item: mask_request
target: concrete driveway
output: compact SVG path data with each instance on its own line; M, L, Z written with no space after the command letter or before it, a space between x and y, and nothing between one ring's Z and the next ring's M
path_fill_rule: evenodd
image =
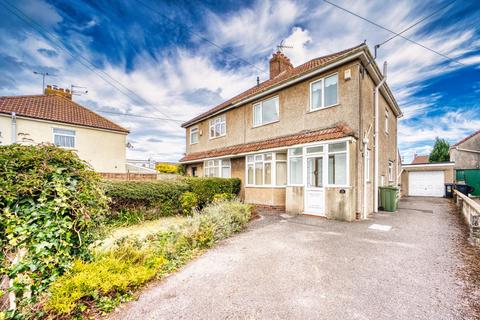
M462 263L458 256L458 237L463 230L457 217L451 213L452 207L447 199L410 198L401 202L399 213L378 213L373 220L349 223L304 216L288 218L267 215L261 220L253 222L248 230L225 241L169 278L151 285L142 293L137 301L130 302L111 315L111 319L466 319L475 317L467 315L463 281L455 274ZM368 229L373 224L392 226L390 231Z

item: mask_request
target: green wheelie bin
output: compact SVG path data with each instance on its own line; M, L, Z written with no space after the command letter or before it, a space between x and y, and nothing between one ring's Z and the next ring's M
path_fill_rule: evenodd
M397 187L391 186L387 186L383 187L380 187L380 193L381 207L382 207L384 211L394 212L397 210L398 198L399 189Z

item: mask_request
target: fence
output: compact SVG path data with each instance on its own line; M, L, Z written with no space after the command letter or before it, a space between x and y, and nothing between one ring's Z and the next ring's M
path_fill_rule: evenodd
M454 190L454 196L456 204L458 205L466 221L470 227L472 232L476 235L480 235L480 204L463 194L457 190Z
M457 169L456 172L456 180L457 182L464 181L465 183L466 184L474 187L474 191L473 191L472 195L476 196L480 196L480 169Z
M109 180L138 180L142 181L151 180L156 180L157 178L157 174L155 173L100 173L100 174L104 179Z

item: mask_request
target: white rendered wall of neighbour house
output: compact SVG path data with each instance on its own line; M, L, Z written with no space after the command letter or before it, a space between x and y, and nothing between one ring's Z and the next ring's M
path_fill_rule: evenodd
M54 143L54 128L69 130L75 132L75 143L74 147L69 149L76 151L80 158L88 162L96 172L117 173L122 173L126 172L126 133L117 132L47 121L17 117L16 122L17 143L24 144ZM2 114L0 117L0 145L7 145L12 143L12 120L11 115Z

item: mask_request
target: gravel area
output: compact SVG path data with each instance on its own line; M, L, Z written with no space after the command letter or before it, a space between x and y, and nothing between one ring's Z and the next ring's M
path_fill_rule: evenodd
M400 202L400 210L395 213L380 213L370 220L348 223L306 216L266 215L252 223L248 230L223 242L169 278L151 284L140 295L138 300L126 304L110 315L110 319L475 319L474 304L466 297L479 292L468 264L478 264L477 250L469 245L462 222L448 199L408 198ZM392 227L389 231L371 229L372 224Z

